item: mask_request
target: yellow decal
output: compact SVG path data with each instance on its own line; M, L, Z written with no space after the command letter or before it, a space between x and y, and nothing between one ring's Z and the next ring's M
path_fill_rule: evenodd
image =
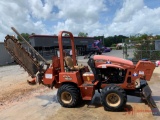
M87 77L87 80L90 81L90 77Z

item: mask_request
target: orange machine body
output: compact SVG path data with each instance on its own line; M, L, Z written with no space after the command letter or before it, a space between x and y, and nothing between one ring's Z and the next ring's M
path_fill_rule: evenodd
M83 66L85 67L81 70L71 71L66 71L65 68L64 60L63 47L62 34L65 33L69 34L70 36L71 43L73 55L72 57L73 61L73 64L76 65L76 59L74 41L73 35L69 32L65 31L61 31L59 34L58 39L59 44L60 58L56 57L57 56L53 57L52 64L47 70L44 75L43 80L43 84L53 87L58 88L62 85L67 83L76 85L80 90L81 95L83 100L91 100L97 88L101 88L102 89L108 85L113 84L115 84L119 86L124 89L129 89L134 90L136 86L135 86L137 78L138 79L144 79L149 81L152 75L155 66L152 62L148 61L139 61L135 66L132 61L120 58L110 56L100 55L96 55L93 57L94 63L94 68L101 72L99 73L98 73L100 77L99 76L98 80L94 73L93 74L92 70L85 69L89 67L87 66ZM120 82L112 83L112 81L116 81L113 79L117 79L114 75L114 71L121 71L125 73L125 75ZM112 72L107 77L108 71L111 67L112 68ZM110 80L112 77L112 80L108 82L109 78ZM100 84L98 83L101 83L99 87L96 87Z

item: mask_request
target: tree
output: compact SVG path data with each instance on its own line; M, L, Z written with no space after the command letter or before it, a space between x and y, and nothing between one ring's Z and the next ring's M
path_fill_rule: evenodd
M79 31L78 37L87 37L88 35L88 33L80 32Z
M33 35L37 35L34 33L30 34Z
M31 36L27 33L21 33L21 36L23 36L25 40L29 41L29 36ZM17 38L19 41L23 41L20 36L17 36Z
M134 53L134 58L132 59L138 60L146 58L150 60L159 60L160 58L160 52L155 50L155 40L158 39L158 37L159 36L159 37L160 39L160 36L158 35L155 36L154 36L151 34L147 34L143 33L145 34L138 34L130 36L128 39L132 41L131 42L134 46L135 47L134 50L135 48Z
M160 35L156 35L155 37L156 39L160 39Z
M114 36L110 36L106 38L104 38L104 45L108 47L110 47L113 43L114 45L118 43L122 43L122 40L127 39L127 37L122 35L117 35L119 36L116 35Z
M66 37L70 35L66 33L63 35L66 36Z

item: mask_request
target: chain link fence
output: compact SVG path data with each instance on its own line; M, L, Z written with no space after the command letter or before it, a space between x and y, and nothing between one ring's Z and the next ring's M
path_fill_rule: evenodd
M132 59L133 61L137 61L143 59L147 59L153 61L160 60L160 50L156 50L155 48L156 44L155 45L155 40L142 40L140 41L124 41L123 54L125 59Z

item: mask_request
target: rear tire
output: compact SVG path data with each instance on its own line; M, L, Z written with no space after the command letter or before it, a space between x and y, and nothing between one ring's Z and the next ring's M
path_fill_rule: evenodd
M111 86L108 86L103 89L102 88L101 97L101 102L104 107L105 110L112 111L119 111L123 109L124 109L124 107L126 104L127 100L127 96L124 90L118 86L114 85L109 85Z
M62 105L61 106L69 108L75 107L78 103L80 99L80 93L78 88L73 85L67 84L62 85L58 90L57 95L58 102Z

